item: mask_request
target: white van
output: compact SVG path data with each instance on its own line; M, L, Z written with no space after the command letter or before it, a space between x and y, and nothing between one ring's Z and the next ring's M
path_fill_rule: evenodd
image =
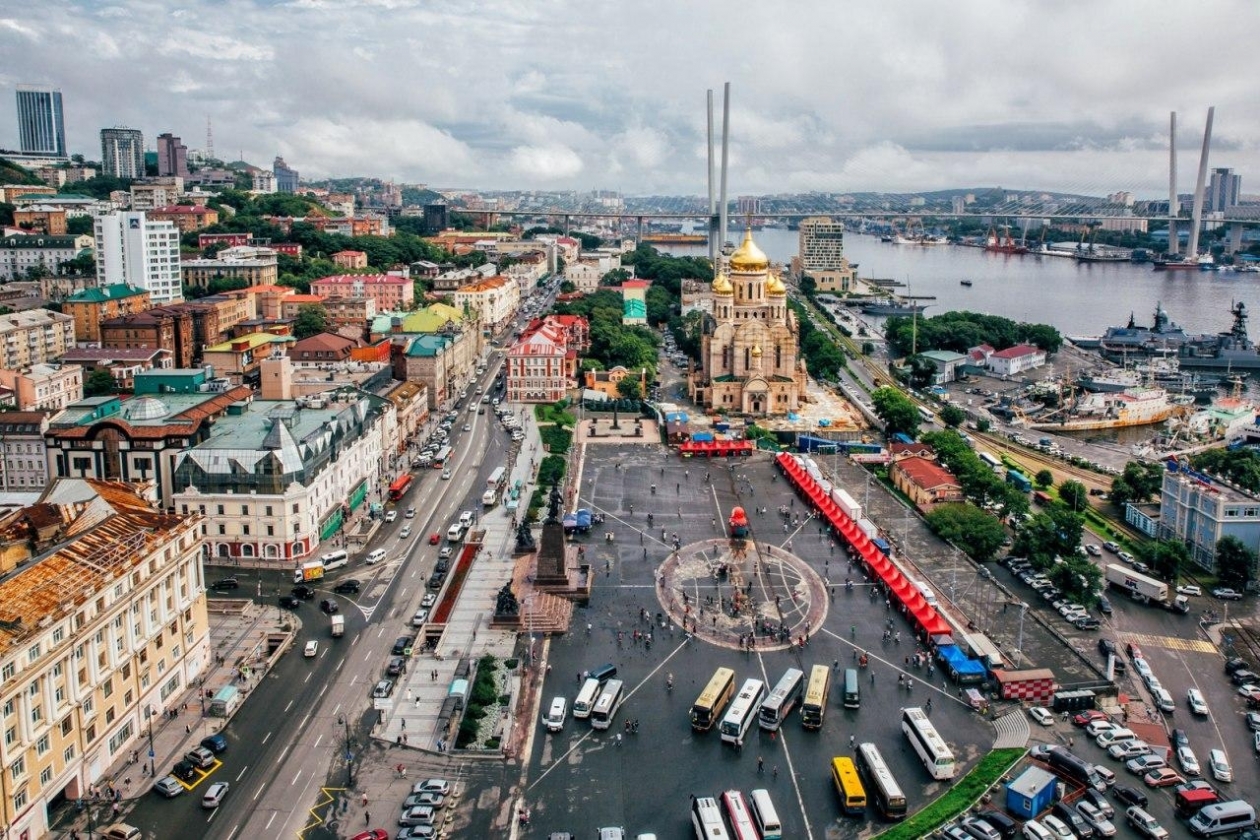
M1189 820L1189 829L1193 835L1204 837L1237 832L1255 825L1256 820L1254 807L1242 800L1235 800L1207 805Z
M1137 735L1131 730L1123 727L1106 731L1102 733L1097 737L1096 742L1100 748L1106 749L1113 744L1124 741L1137 740Z
M1175 704L1169 691L1163 687L1159 687L1152 692L1156 706L1162 711L1170 714L1175 712Z
M911 582L914 587L923 597L929 606L936 607L938 602L935 594L929 585L923 582L911 580Z
M566 698L558 696L552 700L549 710L544 718L544 724L547 730L551 732L560 732L563 728L565 720L567 708Z
M601 684L599 680L594 678L588 678L584 683L573 705L573 717L581 719L589 718L592 710L599 695Z
M446 537L447 540L452 543L458 543L463 539L465 527L460 523L456 522L449 527Z
M365 559L365 563L369 565L373 565L382 561L386 558L387 554L386 549L376 549L368 554Z
M750 792L749 801L751 813L763 840L782 840L782 827L767 790L763 789L755 789Z
M349 558L347 551L343 550L338 550L323 554L320 559L326 571L346 566Z

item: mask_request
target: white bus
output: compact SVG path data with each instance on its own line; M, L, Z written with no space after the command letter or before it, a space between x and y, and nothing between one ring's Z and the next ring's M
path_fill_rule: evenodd
M586 679L573 704L573 717L582 719L589 718L595 703L598 698L601 685L598 679L589 678Z
M749 678L744 684L720 724L721 741L736 744L741 743L748 729L757 715L761 703L765 696L765 686L762 681Z
M871 786L870 791L878 808L886 819L897 820L904 818L907 813L907 800L875 744L865 742L858 745L859 766L866 774Z
M977 451L977 457L983 462L996 472L1001 470L1002 465L999 459L990 453L982 451Z
M465 531L465 525L459 521L450 526L446 535L446 539L452 543L458 543L463 539Z
M766 789L755 789L750 791L749 802L754 820L761 834L762 840L782 840L782 826L769 794Z
M691 809L692 822L697 840L731 840L727 831L717 802L711 797L693 797Z
M506 467L500 466L493 471L487 481L487 488L497 490L501 487L506 475Z
M921 708L917 707L903 708L902 729L930 775L937 780L949 780L955 776L955 760L953 754Z
M623 681L613 679L605 683L603 689L596 702L590 715L591 725L594 729L608 730L623 700Z
M931 423L935 422L936 418L935 414L930 410L923 406L919 406L918 411L922 419L926 423Z
M722 794L722 800L735 840L761 840L755 828L751 814L741 792L737 790L728 790Z
M759 713L759 727L773 732L778 729L799 700L804 685L804 674L799 669L789 668L777 683L767 699L762 703Z

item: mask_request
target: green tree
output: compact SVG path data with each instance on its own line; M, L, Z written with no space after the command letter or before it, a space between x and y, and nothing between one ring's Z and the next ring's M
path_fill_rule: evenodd
M1075 555L1052 567L1047 574L1052 583L1062 592L1068 600L1091 606L1096 602L1100 587L1102 573L1100 568L1079 555Z
M1159 578L1176 583L1182 570L1191 558L1186 543L1176 540L1155 540L1139 546L1137 551L1143 562L1147 564Z
M327 312L324 306L317 304L307 304L299 307L294 327L294 334L299 340L327 331Z
M1126 503L1133 502L1139 504L1146 502L1160 491L1165 467L1160 463L1132 461L1126 464L1121 474L1114 479L1110 491L1110 501L1122 511Z
M1235 450L1219 449L1210 449L1193 456L1190 461L1195 468L1213 475L1223 477L1249 491L1254 492L1260 491L1260 452L1247 448L1240 448Z
M565 294L574 292L576 289L576 285L572 282L568 280L563 280L560 285L560 292Z
M885 430L888 435L903 433L913 437L917 434L921 419L916 405L899 389L891 387L882 387L872 393L872 403L875 413L885 425Z
M1080 513L1088 509L1088 491L1083 483L1073 480L1063 481L1058 490L1060 499L1070 510Z
M1000 548L1005 538L1005 529L997 518L975 506L964 503L937 505L926 517L927 524L937 535L961 548L978 562L989 561Z
M108 395L116 392L116 381L111 373L107 370L93 370L84 380L84 395L91 397Z
M976 429L978 432L985 433L989 432L991 428L991 422L988 418L982 417L976 421Z
M1243 591L1255 576L1257 557L1241 540L1233 536L1225 536L1217 543L1215 555L1217 576L1222 584Z
M875 346L873 342L869 341L864 341L861 345L861 353L865 356L871 356L875 351Z
M626 376L617 383L617 390L619 395L623 398L637 400L643 398L642 389L639 380L630 376Z
M1048 469L1041 469L1034 475L1034 482L1039 488L1044 490L1052 485L1054 480L1052 472Z
M94 219L90 216L75 216L67 219L67 234L75 236L82 235L92 235L94 230Z
M1084 518L1060 505L1055 505L1036 514L1021 526L1014 542L1013 553L1029 558L1038 568L1047 569L1054 565L1055 558L1066 559L1076 556L1083 530Z
M966 415L963 409L951 403L944 405L939 414L941 420L947 428L955 429L964 423L966 419Z

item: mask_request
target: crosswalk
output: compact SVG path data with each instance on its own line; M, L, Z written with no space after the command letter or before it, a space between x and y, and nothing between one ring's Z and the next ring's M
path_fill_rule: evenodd
M1030 737L1030 729L1027 716L1023 710L1018 708L994 720L994 726L998 733L993 746L994 749L1011 748L1022 748L1026 745Z
M1130 642L1143 647L1157 647L1187 652L1215 653L1216 649L1212 643L1206 640L1137 633L1119 633L1119 639L1126 644Z

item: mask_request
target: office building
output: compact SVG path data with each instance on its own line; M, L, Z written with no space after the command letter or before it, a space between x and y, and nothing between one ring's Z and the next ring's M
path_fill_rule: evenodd
M299 188L299 171L289 168L282 157L277 156L273 162L274 188L276 192L285 193L296 193Z
M187 147L181 142L181 138L174 136L168 132L158 136L157 141L158 163L158 176L169 176L186 177L189 173L187 163Z
M154 305L182 301L179 230L173 222L150 220L144 212L120 212L100 216L95 220L96 274L98 286L125 284L149 291Z
M54 155L58 157L66 157L66 146L61 94L60 90L28 86L18 86L16 95L20 150L24 153Z
M809 217L800 222L798 237L799 255L793 266L796 273L813 278L819 291L830 292L843 292L858 291L855 273L844 254L844 223L827 217Z
M1159 538L1182 541L1189 550L1191 561L1209 573L1216 573L1215 558L1217 545L1224 536L1236 537L1254 555L1260 548L1260 497L1214 477L1193 471L1187 466L1170 461L1163 478L1157 527Z
M1209 212L1224 212L1238 205L1241 188L1241 177L1228 168L1214 168L1212 172L1207 194L1205 210Z
M117 127L100 130L103 173L106 175L127 180L132 180L144 177L145 172L143 136L141 131L122 127Z
M71 235L48 236L36 234L13 234L0 238L0 280L24 280L28 271L35 269L59 277L68 273L64 264L72 260L86 249L92 249L93 238L86 235L75 236Z
M447 229L449 225L448 205L442 201L425 205L423 209L424 227L426 233L435 234Z

